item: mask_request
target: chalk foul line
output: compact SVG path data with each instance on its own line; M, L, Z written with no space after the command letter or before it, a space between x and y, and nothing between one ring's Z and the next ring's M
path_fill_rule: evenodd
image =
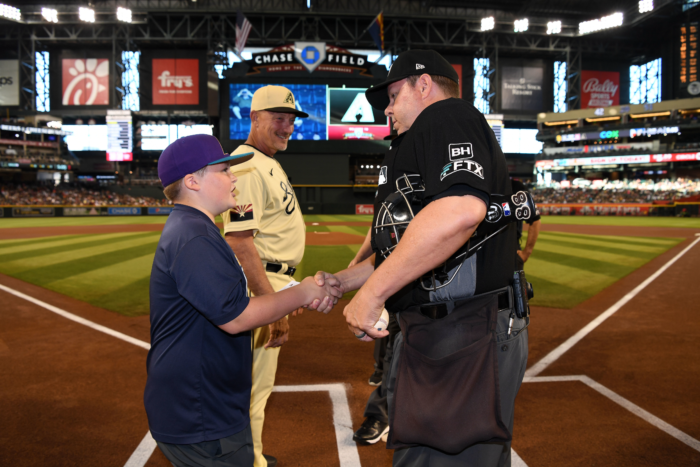
M700 452L700 442L692 437L664 421L613 391L585 375L570 375L568 376L551 376L525 377L522 383L533 383L564 382L577 381L585 384L596 391L652 425L695 450Z
M525 377L533 377L537 376L606 320L614 314L631 300L675 263L700 241L700 237L698 237L682 251L675 256L649 277L583 328L557 347L526 371Z

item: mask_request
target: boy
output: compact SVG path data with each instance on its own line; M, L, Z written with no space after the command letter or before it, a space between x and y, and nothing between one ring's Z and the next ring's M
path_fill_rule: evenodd
M298 286L270 295L248 299L246 278L237 260L214 222L215 216L236 206L234 191L236 179L229 170L230 161L241 162L249 159L251 154L231 156L224 153L217 139L207 135L193 135L176 140L163 151L158 163L159 178L165 187L164 194L176 204L166 223L156 251L150 280L151 346L147 360L148 377L144 397L151 433L163 453L175 466L253 466L253 450L249 419L251 380L251 330L278 320L299 307L306 305L327 313L342 293L331 287L318 287L312 278L307 278Z

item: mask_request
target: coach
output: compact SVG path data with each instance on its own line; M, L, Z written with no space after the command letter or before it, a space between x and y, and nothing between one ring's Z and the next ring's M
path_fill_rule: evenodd
M394 140L382 164L383 177L378 188L372 232L373 257L336 275L345 292L362 286L344 312L351 331L364 342L387 335L372 328L384 306L398 317L402 332L396 337L393 361L384 380L388 391L390 429L387 447L395 449L393 466L510 466L510 443L513 426L514 401L523 378L527 359L527 318L513 320L513 293L510 285L514 276L515 227L511 222L507 229L484 243L477 253L465 259L450 271L451 279L430 273L445 264L453 264L484 218L492 195L512 195L505 158L487 121L472 105L458 98L458 77L452 66L436 52L415 50L399 54L385 82L366 91L368 102L392 118L399 137ZM403 233L398 228L388 239L401 239L390 252L382 249L388 238L378 238L380 223L388 225L381 215L401 204L401 192L408 197L417 213ZM392 218L405 219L406 209ZM504 208L497 216L512 214Z
M249 161L231 168L238 179L236 195L238 207L223 214L225 238L242 264L251 294L258 297L278 291L291 282L296 267L303 257L305 245L305 225L290 182L282 167L273 157L279 151L284 151L293 132L296 117L309 117L306 113L297 110L293 93L282 86L265 86L255 91L251 104L251 129L247 141L231 153L234 155L253 151L254 157ZM273 389L280 347L288 340L289 325L286 317L273 324L255 330L253 338L253 361L250 415L255 455L255 467L273 467L278 462L275 458L262 453L262 435L265 405Z

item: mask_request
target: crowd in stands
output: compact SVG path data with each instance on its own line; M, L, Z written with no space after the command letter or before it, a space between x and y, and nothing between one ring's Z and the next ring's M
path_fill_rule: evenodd
M672 181L667 179L654 182L653 180L621 180L613 181L603 180L592 183L588 181L570 184L562 184L554 182L551 187L536 187L531 191L536 203L553 204L577 204L592 203L597 204L620 203L652 203L656 201L672 201L700 194L700 180L679 178Z
M52 165L61 164L75 166L79 165L79 161L76 159L69 159L59 156L53 151L32 150L28 149L27 152L20 148L8 148L4 149L0 149L0 161L9 162L15 162L23 164L35 164Z
M143 196L135 196L114 193L106 188L96 187L89 187L74 185L58 185L60 186L33 184L1 184L0 189L0 205L55 205L78 206L117 206L121 205L134 206L166 206L172 203L164 199L159 199Z

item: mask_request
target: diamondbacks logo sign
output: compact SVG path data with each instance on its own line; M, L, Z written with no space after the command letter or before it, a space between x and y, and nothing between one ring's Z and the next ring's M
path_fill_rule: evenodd
M254 219L253 214L253 207L251 203L246 205L241 205L237 206L230 211L230 222L242 222Z
M102 59L91 58L87 59L62 59L62 105L67 106L109 105L109 59Z
M473 156L472 143L464 142L466 143L459 143L449 144L448 149L448 155L451 162L445 165L440 175L440 181L441 181L448 176L460 171L465 171L473 174L482 179L484 179L483 167L478 163L472 160Z
M285 99L283 103L287 104L288 103L294 105L295 103L293 94L290 92L289 92Z

